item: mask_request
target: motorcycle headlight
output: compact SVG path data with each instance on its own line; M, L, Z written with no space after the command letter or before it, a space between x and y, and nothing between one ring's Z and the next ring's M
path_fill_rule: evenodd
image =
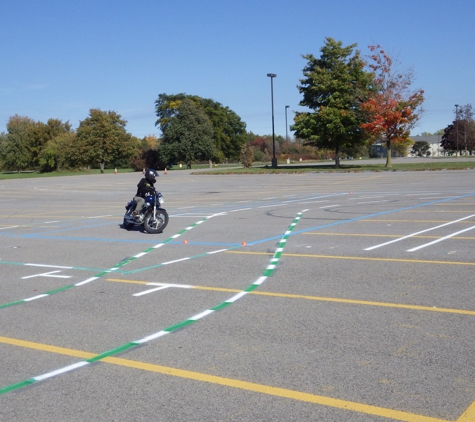
M159 202L160 204L164 203L164 199L161 195L159 198Z

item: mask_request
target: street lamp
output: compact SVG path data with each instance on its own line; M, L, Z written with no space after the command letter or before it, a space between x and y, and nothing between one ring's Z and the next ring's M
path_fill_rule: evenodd
M456 109L456 122L455 120L456 128L456 156L458 156L458 123L458 109L459 105L457 104L455 105Z
M277 161L275 153L275 142L274 121L274 114L273 93L273 78L277 76L277 75L272 73L268 73L267 76L271 78L271 94L272 114L272 129L273 147L272 168L277 168Z
M286 105L285 108L285 116L286 132L286 140L288 143L288 132L287 115L287 110L289 107L289 105Z

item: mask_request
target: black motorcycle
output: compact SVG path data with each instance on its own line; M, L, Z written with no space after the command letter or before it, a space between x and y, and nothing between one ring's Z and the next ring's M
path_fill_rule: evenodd
M161 204L164 202L164 198L160 192L156 192L155 194L147 196L145 199L145 203L141 212L144 217L139 221L133 214L136 207L136 202L133 200L128 203L125 207L126 211L123 222L123 227L128 230L132 229L135 226L139 226L143 225L146 231L151 234L160 233L164 230L168 223L169 219L168 213L165 209L161 208Z

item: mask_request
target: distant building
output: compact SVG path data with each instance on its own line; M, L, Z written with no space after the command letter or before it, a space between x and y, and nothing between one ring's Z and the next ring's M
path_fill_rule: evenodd
M386 142L382 141L381 141L373 143L369 147L369 154L370 158L385 158L387 157L387 153ZM393 145L392 147L392 152L391 156L394 157L403 157L405 156L399 153L400 152L395 151Z
M440 146L442 135L432 135L428 136L409 136L415 142L420 141L424 141L428 143L430 147L430 157L436 157L445 156L446 154L444 149ZM410 148L407 156L415 156L410 153Z
M446 155L445 151L440 145L442 135L432 135L428 136L409 136L415 142L420 141L424 141L428 143L430 147L430 157L440 157ZM377 158L385 158L387 155L387 150L384 142L376 142L371 145L369 151L370 157ZM404 157L393 149L392 153L392 157ZM415 157L411 152L411 148L409 148L407 152L407 157Z

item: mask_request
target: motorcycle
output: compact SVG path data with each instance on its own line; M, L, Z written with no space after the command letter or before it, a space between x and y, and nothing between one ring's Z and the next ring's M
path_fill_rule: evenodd
M136 203L133 199L125 206L126 210L123 222L123 227L128 230L132 229L134 227L143 225L145 230L149 233L153 234L162 232L168 224L169 218L167 211L160 206L164 201L163 195L159 192L155 192L155 194L146 197L144 205L142 209L142 213L144 217L141 221L136 220L136 216L132 215L136 207Z

